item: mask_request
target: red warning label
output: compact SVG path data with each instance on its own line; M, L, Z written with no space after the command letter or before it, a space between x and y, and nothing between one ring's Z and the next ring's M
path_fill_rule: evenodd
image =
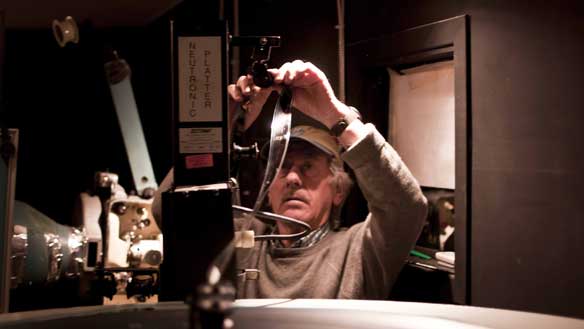
M213 167L213 159L212 154L197 154L193 155L190 155L185 157L186 165L186 169L193 169L200 168Z

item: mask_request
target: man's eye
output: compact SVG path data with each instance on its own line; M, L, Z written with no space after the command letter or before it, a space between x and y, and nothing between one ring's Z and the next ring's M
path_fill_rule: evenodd
M291 167L292 166L288 163L283 163L280 169L279 174L281 176L286 176L289 171Z

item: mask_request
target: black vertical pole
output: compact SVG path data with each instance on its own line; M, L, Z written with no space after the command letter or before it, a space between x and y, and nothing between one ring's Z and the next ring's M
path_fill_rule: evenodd
M5 212L0 214L0 295L0 313L8 312L9 308L9 292L10 286L8 285L9 275L9 259L8 261L9 253L7 252L10 233L10 229L7 224L8 218L2 218ZM7 138L9 139L8 132L5 125L3 111L4 106L3 101L3 75L5 47L5 30L4 11L0 7L0 129L0 142ZM5 161L6 167L8 169L9 162ZM0 200L0 202L4 202L6 200ZM0 207L4 210L6 207Z
M193 295L199 285L206 283L208 270L214 258L233 240L233 227L230 179L230 146L227 85L229 76L228 63L228 34L226 21L203 22L196 24L190 21L170 20L172 95L172 112L174 187L167 191L162 191L162 228L164 239L164 259L160 269L161 275L159 300L163 301L184 299Z
M4 121L5 117L4 112L5 114L4 105L5 107L4 98L4 68L6 52L5 21L5 14L4 10L0 7L0 125L2 129L2 136L7 136L6 125Z
M0 7L0 154L8 166L8 161L14 152L14 147L11 142L11 138L8 131L8 127L6 115L6 105L4 96L5 94L5 77L4 73L6 53L6 30L5 11Z

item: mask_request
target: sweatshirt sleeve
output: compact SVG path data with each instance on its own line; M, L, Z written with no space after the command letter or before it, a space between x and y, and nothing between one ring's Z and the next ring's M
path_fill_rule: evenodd
M367 136L356 143L346 152L342 156L343 160L354 170L359 187L368 203L369 213L365 221L356 236L362 241L356 241L362 250L362 263L364 279L364 288L367 295L385 298L400 271L409 252L413 246L420 232L427 213L427 201L422 192L418 183L392 146L387 143L383 137L372 124L366 124L368 131Z

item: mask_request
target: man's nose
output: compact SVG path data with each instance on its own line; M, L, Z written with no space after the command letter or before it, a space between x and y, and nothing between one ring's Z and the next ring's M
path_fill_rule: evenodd
M301 186L302 182L301 175L299 167L295 166L293 166L288 170L287 170L285 175L286 185L289 186Z

